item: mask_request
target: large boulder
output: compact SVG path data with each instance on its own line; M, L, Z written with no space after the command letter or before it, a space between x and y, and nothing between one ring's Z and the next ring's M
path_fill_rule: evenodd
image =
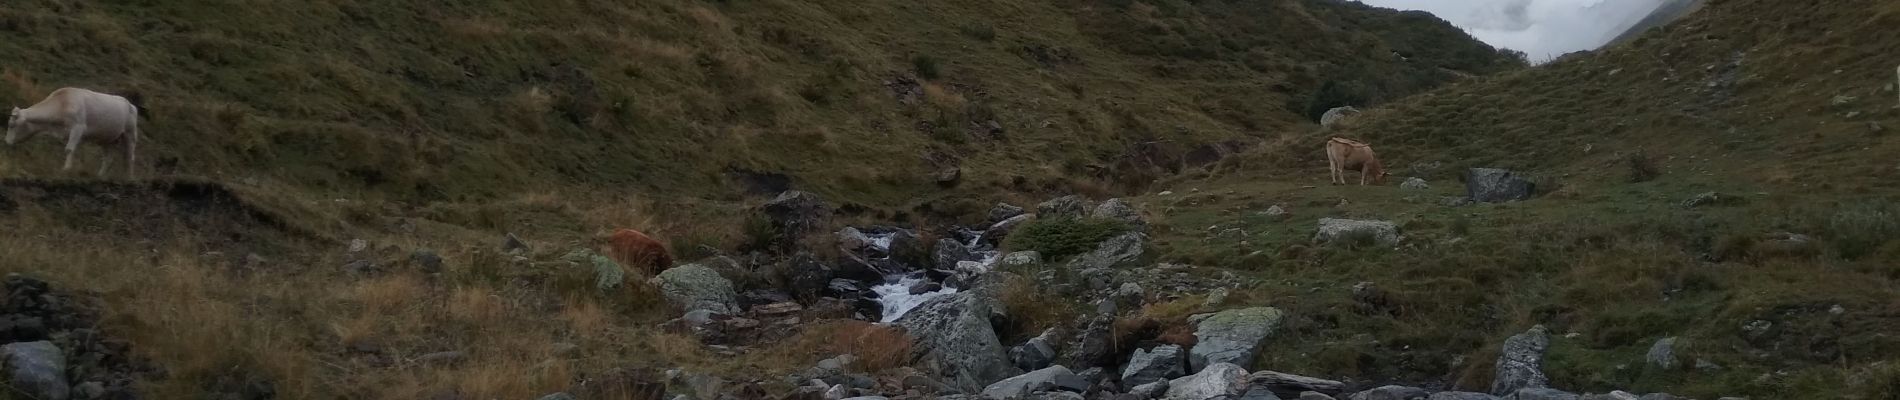
M1538 387L1540 388L1525 388L1517 390L1514 394L1505 397L1506 400L1580 400L1582 397L1576 394L1554 389Z
M1322 115L1319 121L1324 128L1332 128L1349 117L1360 113L1360 110L1350 106L1343 106L1330 109Z
M1184 351L1179 345L1160 345L1150 349L1137 349L1133 354L1124 369L1121 378L1123 385L1136 386L1161 381L1166 381L1186 375Z
M1020 207L1006 203L998 202L988 213L988 221L991 223L997 223L1026 213L1024 209Z
M921 365L963 388L973 390L1021 373L1007 357L1005 346L1001 344L990 321L997 312L991 290L979 289L935 297L914 308L891 324L904 329L917 342L912 351L921 357Z
M811 254L806 252L801 252L793 257L790 263L790 271L789 288L792 295L800 300L810 303L823 296L835 274L834 269Z
M1189 355L1189 367L1191 371L1198 371L1208 366L1221 363L1238 364L1250 364L1263 341L1274 332L1285 315L1279 310L1268 306L1223 311L1199 321L1194 334L1197 340Z
M953 271L958 267L958 263L965 261L974 261L982 259L979 255L964 244L953 239L944 238L938 241L933 253L933 264L935 269Z
M734 314L740 312L732 283L711 268L698 264L689 264L669 269L651 279L651 283L659 287L666 300L674 306L686 311L704 310L721 314Z
M1350 396L1349 400L1419 400L1426 399L1429 394L1426 390L1418 388L1393 385L1388 385L1360 392Z
M1389 221L1359 220L1327 218L1323 218L1319 220L1317 232L1312 241L1318 243L1329 243L1344 239L1367 238L1380 246L1392 246L1397 244L1400 239L1398 226L1394 223Z
M1520 177L1516 173L1507 170L1491 168L1471 168L1466 175L1467 196L1470 200L1480 202L1502 202L1528 200L1534 195L1535 189L1534 183Z
M1015 399L1027 397L1030 393L1063 389L1074 389L1082 379L1066 367L1058 365L1037 370L1002 380L985 387L982 392L985 397L993 399Z
M1525 332L1512 336L1505 341L1495 365L1496 372L1493 384L1489 393L1501 396L1512 395L1525 388L1542 388L1548 386L1548 377L1541 371L1543 358L1550 345L1550 338L1545 326L1537 325Z
M1668 337L1657 341L1652 345L1646 355L1646 359L1649 365L1656 368L1666 370L1671 369L1678 365L1677 353L1676 349L1678 340L1676 337Z
M1095 208L1089 216L1093 218L1121 221L1138 228L1143 227L1146 223L1139 211L1125 200L1119 198L1115 198L1103 202Z
M1580 396L1578 400L1643 400L1643 397L1624 391L1611 391L1613 392L1602 394L1588 394Z
M66 357L59 347L48 341L14 342L0 348L0 355L4 355L4 366L11 389L36 399L51 400L67 400L72 392L66 378Z
M1032 214L1022 214L997 222L986 229L981 235L980 243L985 244L994 244L1001 243L1012 232L1016 229L1029 221L1033 220L1036 216Z
M1064 218L1078 218L1086 215L1091 212L1094 206L1089 200L1077 195L1069 195L1050 200L1037 206L1038 217L1055 219Z
M1194 375L1179 378L1169 381L1168 390L1163 398L1170 400L1195 400L1226 399L1239 394L1246 388L1241 382L1247 373L1242 367L1227 363L1218 363L1209 366Z
M1105 269L1136 261L1144 254L1146 242L1148 238L1145 234L1138 232L1127 232L1101 242L1096 249L1076 257L1068 263L1069 268L1076 270Z
M1280 397L1297 398L1303 393L1314 392L1325 394L1338 394L1342 392L1345 386L1343 382L1270 371L1260 371L1249 375L1246 379L1251 388L1263 388Z
M1427 400L1499 400L1499 397L1487 393L1465 392L1439 392L1431 395Z
M1104 365L1112 365L1114 352L1113 345L1113 331L1114 317L1110 315L1085 316L1077 323L1080 327L1064 347L1057 363L1083 368L1087 368Z
M1011 360L1019 368L1026 370L1042 369L1051 365L1057 355L1056 346L1059 345L1058 330L1054 328L1050 328L1038 336L1027 341L1023 344L1010 349L1009 354Z
M826 220L831 215L831 210L827 204L815 194L796 190L782 192L772 200L762 205L761 209L781 236L778 244L782 250L789 250L796 247L800 239L805 235L822 229Z

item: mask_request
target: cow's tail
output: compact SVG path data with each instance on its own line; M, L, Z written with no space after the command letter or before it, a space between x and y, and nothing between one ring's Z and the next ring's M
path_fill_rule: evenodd
M147 108L141 93L135 91L126 93L120 96L124 98L133 106L134 106L138 116L149 121L153 120L151 112Z

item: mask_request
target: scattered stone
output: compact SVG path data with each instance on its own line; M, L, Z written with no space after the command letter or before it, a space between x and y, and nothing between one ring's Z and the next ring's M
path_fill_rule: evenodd
M1723 368L1719 365L1714 363L1706 359L1697 359L1695 363L1695 369L1705 372L1720 372Z
M1119 309L1135 310L1144 304L1145 292L1141 286L1134 282L1124 282L1111 296L1111 302Z
M1327 218L1321 218L1319 223L1317 232L1312 241L1316 243L1329 243L1343 239L1366 238L1381 246L1394 246L1400 241L1398 226L1394 223L1389 221L1358 220Z
M66 381L66 357L60 348L48 341L36 341L32 342L18 342L0 346L0 355L4 355L4 366L10 388L33 398L49 400L66 400L71 394L71 388Z
M1668 337L1656 341L1648 351L1646 357L1648 364L1656 368L1665 370L1672 369L1677 365L1676 347L1677 337Z
M1732 204L1737 202L1742 199L1711 191L1698 194L1680 203L1680 206L1684 208L1693 208L1703 206L1711 206Z
M531 253L532 249L522 240L512 233L505 233L501 247L502 252L510 254L527 253Z
M1502 202L1528 200L1534 195L1535 185L1530 181L1520 178L1516 173L1507 170L1490 168L1473 168L1468 170L1466 176L1467 196L1470 200L1478 202Z
M1014 267L1021 267L1034 266L1043 264L1043 260L1041 254L1036 251L1022 251L1018 252L1012 252L1002 257L1002 265L1007 268Z
M1613 391L1606 394L1588 394L1581 396L1580 400L1641 400L1641 398L1637 395L1622 391Z
M1653 393L1651 394L1647 394L1639 397L1638 400L1690 400L1686 398L1664 393Z
M960 262L980 260L982 258L970 249L964 243L948 238L939 240L933 252L933 261L936 269L943 270L955 270Z
M1251 362L1263 340L1273 333L1285 315L1279 310L1269 306L1221 311L1198 323L1195 332L1196 342L1189 355L1189 371L1198 371L1211 365L1223 363L1234 364Z
M1122 265L1136 260L1144 254L1147 236L1139 232L1127 232L1102 242L1091 252L1078 256L1069 263L1069 268L1078 270L1099 269L1107 269Z
M1054 345L1059 343L1058 330L1051 327L1038 336L1027 341L1022 345L1011 348L1009 352L1010 358L1015 365L1023 370L1036 370L1048 367L1052 364L1057 354Z
M712 269L699 264L688 264L668 269L651 279L651 283L659 288L666 299L674 306L686 311L705 310L722 314L731 314L739 312L732 283Z
M1150 383L1170 380L1186 375L1185 360L1182 347L1175 345L1160 345L1149 349L1137 349L1133 354L1122 372L1121 379L1124 385L1142 385Z
M1548 387L1548 379L1542 371L1543 358L1550 345L1550 339L1546 327L1537 324L1526 332L1512 336L1505 341L1496 363L1496 373L1490 393L1502 396L1518 393L1519 389Z
M1232 398L1236 400L1282 400L1279 396L1268 389L1261 387L1246 386L1241 389L1242 393Z
M1203 302L1203 308L1213 309L1226 302L1229 293L1226 288L1217 288L1208 292Z
M368 242L362 239L352 239L348 247L348 253L360 253L366 251L368 247Z
M1281 205L1273 205L1266 210L1261 212L1260 215L1277 220L1282 220L1288 217L1289 215L1288 211Z
M1118 198L1114 198L1103 202L1097 207L1093 211L1090 215L1092 218L1116 220L1128 223L1138 228L1145 227L1146 223L1139 211L1122 199Z
M1207 366L1199 372L1193 375L1179 378L1169 381L1169 388L1165 397L1169 399L1211 399L1240 394L1243 387L1240 382L1247 373L1242 367L1229 363L1216 363Z
M1260 371L1247 376L1246 380L1251 387L1264 388L1281 397L1303 397L1303 393L1309 393L1316 392L1326 394L1335 394L1344 392L1345 386L1343 382L1270 371Z
M981 393L987 398L998 399L1005 399L1020 398L1035 392L1052 390L1059 387L1059 381L1067 380L1071 382L1081 379L1066 367L1057 365L1001 380L984 388Z
M763 212L781 235L777 244L784 250L793 250L804 235L815 232L822 228L831 211L824 201L816 195L806 192L793 190L780 193L777 197L761 206Z
M1410 177L1400 184L1400 188L1404 190L1429 190L1430 186L1425 180L1415 177Z
M1308 391L1310 392L1303 392L1298 394L1297 399L1300 400L1336 400L1334 397L1323 393Z
M421 269L422 272L429 273L436 273L442 271L443 259L432 250L428 249L417 249L410 255L410 260Z
M1413 400L1424 399L1428 397L1429 393L1425 390L1418 388L1393 385L1388 385L1360 392L1350 396L1350 400Z
M1038 217L1055 219L1064 218L1077 218L1087 215L1095 207L1089 200L1077 195L1069 195L1050 200L1037 206Z
M1523 388L1518 390L1512 395L1506 398L1508 400L1580 400L1580 396L1576 394L1554 389L1538 387L1539 388Z
M852 391L848 388L841 384L833 384L824 393L823 395L826 400L842 400L851 396Z
M1025 215L1025 210L1021 207L1016 206L1006 203L998 202L988 213L988 221L992 223L996 223L1021 215Z
M1113 347L1113 326L1115 318L1109 314L1099 314L1077 322L1081 327L1068 342L1058 360L1059 364L1076 366L1085 368L1103 365L1112 365L1115 361Z
M944 185L949 185L958 182L961 178L961 167L945 167L932 174L932 176L937 184Z

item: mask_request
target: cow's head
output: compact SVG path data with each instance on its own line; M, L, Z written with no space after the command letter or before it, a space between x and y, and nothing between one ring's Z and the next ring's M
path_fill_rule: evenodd
M22 117L22 110L14 106L9 114L6 127L5 144L12 145L25 138L31 136L31 132L22 132L28 130L25 122Z

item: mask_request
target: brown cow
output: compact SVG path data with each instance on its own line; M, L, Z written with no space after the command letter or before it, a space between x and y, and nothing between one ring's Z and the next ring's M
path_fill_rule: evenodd
M643 272L645 276L652 276L671 267L673 260L666 248L658 241L641 232L629 229L618 229L607 238L607 255L627 268Z
M1357 170L1361 172L1360 179L1360 185L1365 185L1369 175L1375 184L1383 183L1387 174L1371 147L1367 144L1347 139L1334 137L1327 142L1326 149L1333 184L1347 184L1342 171L1347 170Z

